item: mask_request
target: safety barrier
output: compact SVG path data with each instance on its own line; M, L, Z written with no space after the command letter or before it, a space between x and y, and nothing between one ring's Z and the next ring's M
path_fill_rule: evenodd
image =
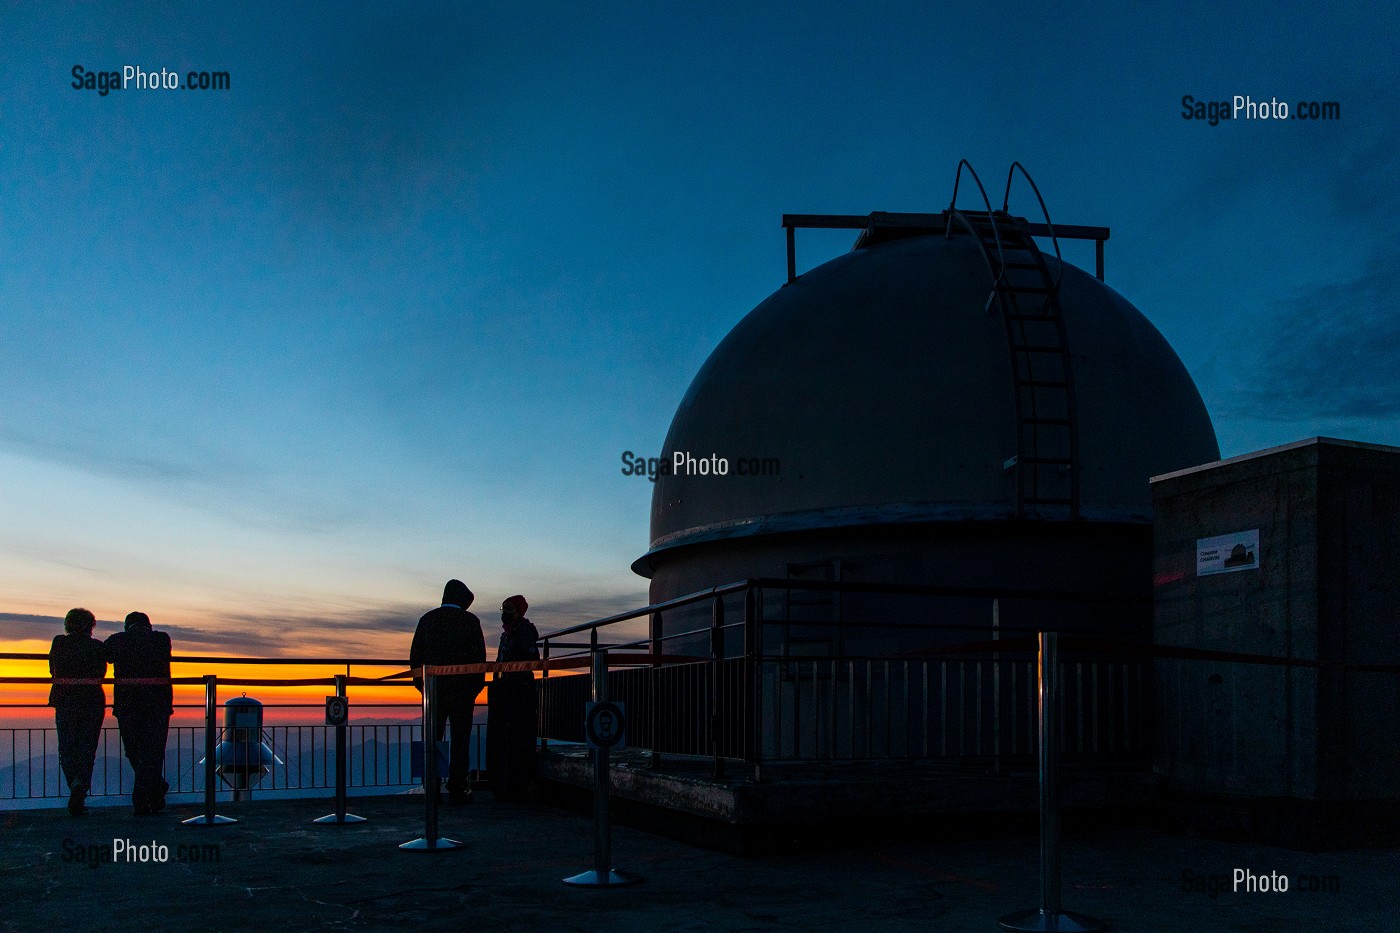
M269 723L261 726L259 739L276 750L276 758L255 788L258 795L270 798L306 796L344 786L337 800L348 794L399 793L420 782L413 775L411 749L422 737L421 724L416 715L399 723L351 723L341 727L319 724ZM53 806L68 797L59 765L56 730L52 727L0 727L0 806ZM171 802L204 800L212 787L200 760L207 758L209 743L216 746L229 738L223 727L206 719L204 725L171 725L163 768ZM103 798L122 798L132 793L133 773L123 754L116 725L101 729L89 798L99 805ZM352 677L345 673L322 678L216 678L217 686L231 696L234 689L325 685L344 697L350 684L361 688L395 686L412 688L407 671L382 677ZM263 659L175 656L172 664L250 665L321 664L347 668L373 666L403 669L402 659ZM484 728L475 726L470 737L470 758L478 777L484 776L485 747ZM419 711L417 704L369 700L355 704L355 711ZM0 677L0 684L48 685L51 677ZM268 703L268 710L323 709L318 703ZM171 678L171 684L207 686L210 675ZM46 654L8 653L0 656L9 660L46 661ZM36 704L4 704L10 710L35 709L47 718L53 711ZM231 792L215 780L212 788L225 798ZM190 704L178 703L176 711L190 708Z

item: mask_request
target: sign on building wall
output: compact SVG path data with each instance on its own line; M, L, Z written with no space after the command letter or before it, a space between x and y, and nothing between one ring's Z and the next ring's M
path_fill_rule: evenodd
M1259 569L1259 529L1244 531L1197 540L1197 576Z

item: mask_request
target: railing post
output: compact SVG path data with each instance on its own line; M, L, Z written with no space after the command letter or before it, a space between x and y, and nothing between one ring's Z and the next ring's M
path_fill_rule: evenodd
M662 612L653 612L649 619L649 651L654 656L648 668L648 732L651 749L650 768L659 769L661 765L659 714L657 676L658 663L655 658L662 654L662 647L664 636L664 625Z
M725 776L725 767L721 751L721 743L722 703L720 695L721 676L720 669L724 651L724 609L722 596L717 595L713 598L710 637L710 674L709 678L710 692L710 742L713 759L713 780L722 781Z
M1104 924L1097 919L1061 910L1060 820L1058 786L1059 733L1058 632L1038 632L1037 696L1039 727L1040 836L1040 907L1004 916L999 921L1003 928L1014 931L1064 931L1068 933L1085 933L1104 929Z
M744 609L745 614L743 631L745 660L743 665L748 708L744 726L747 733L745 747L748 760L753 769L752 780L755 784L761 781L762 754L762 724L761 701L762 695L761 630L760 594L751 583L745 590Z
M335 812L312 821L323 824L344 824L364 822L364 817L347 813L347 723L340 723L335 726L336 738L336 775ZM336 696L343 700L347 698L346 682L349 673L345 675L335 674Z
M430 673L430 667L425 663L423 670L422 713L423 757L423 783L425 802L425 828L423 837L400 844L399 848L408 851L442 851L459 849L463 846L460 841L438 836L438 795L440 791L437 767L437 742L434 721L435 709L436 677Z
M223 825L238 822L233 818L215 814L215 797L217 780L215 760L216 756L216 742L217 686L216 675L208 674L204 676L205 694L205 811L203 815L182 821L182 825Z

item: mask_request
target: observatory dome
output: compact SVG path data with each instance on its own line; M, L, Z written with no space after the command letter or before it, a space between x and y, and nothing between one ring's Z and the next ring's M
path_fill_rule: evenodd
M1131 303L1094 276L1048 255L1044 266L1058 282L1063 348L1072 371L1070 411L1077 436L1074 508L1038 507L1018 492L1018 432L1027 431L1026 389L1019 387L1004 308L989 300L992 278L983 251L971 235L944 236L942 230L865 244L794 279L761 303L733 328L696 374L672 421L662 453L726 458L728 475L661 474L651 499L651 548L632 568L647 578L681 554L722 544L815 532L952 523L1039 525L1100 523L1151 526L1150 477L1219 458L1211 420L1191 378L1166 340ZM775 574L776 567L753 566L751 574Z

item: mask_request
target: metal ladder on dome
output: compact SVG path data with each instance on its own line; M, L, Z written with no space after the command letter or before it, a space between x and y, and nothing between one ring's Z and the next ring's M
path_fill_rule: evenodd
M1002 209L994 211L979 177L967 160L959 161L944 237L952 236L952 224L956 219L979 245L994 283L986 303L986 311L999 310L1004 321L1012 371L1016 419L1016 453L1004 466L1016 472L1017 518L1080 518L1080 463L1072 361L1058 295L1063 266L1053 278L1026 220L1008 213L1010 188L1019 169L1038 199L1059 260L1059 243L1041 194L1027 171L1017 161L1010 167ZM987 209L983 211L958 211L956 204L962 168L966 167L977 186Z

